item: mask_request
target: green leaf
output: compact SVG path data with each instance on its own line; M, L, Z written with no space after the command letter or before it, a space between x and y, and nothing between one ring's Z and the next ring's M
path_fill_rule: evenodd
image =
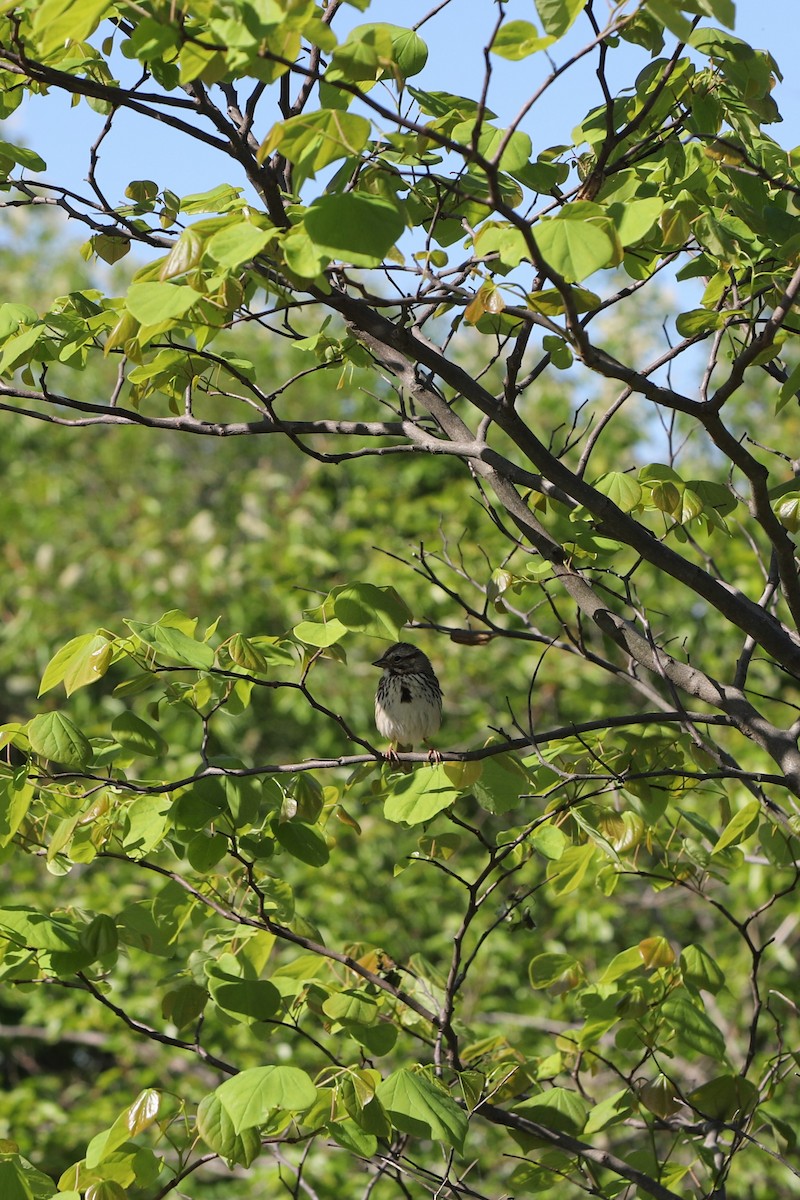
M536 224L533 231L538 248L546 262L569 282L579 282L601 269L612 265L616 256L616 247L613 240L603 228L584 219L559 218L543 219Z
M625 1088L607 1097L591 1109L582 1131L583 1138L587 1138L613 1126L626 1121L632 1115L634 1107L634 1099L629 1089Z
M175 243L164 261L159 274L159 278L162 282L184 274L198 266L202 257L204 246L203 238L192 227L183 231Z
M266 655L255 645L253 641L241 634L236 634L226 643L227 649L231 659L235 664L241 667L249 674L268 674L269 669Z
M265 1020L273 1016L278 1010L281 1004L281 995L277 988L267 980L249 979L240 978L224 971L217 964L210 964L207 972L209 984L209 993L218 1007L225 1011L236 1015L240 1014L255 1020Z
M553 887L554 895L559 896L565 896L579 887L591 864L595 854L595 845L590 842L583 845L574 845L569 847L558 860L556 864L552 864L548 867L547 876Z
M665 1120L680 1110L681 1106L673 1082L661 1073L655 1080L645 1082L640 1085L637 1092L637 1096L640 1103L657 1116Z
M146 722L132 712L126 711L121 713L112 721L111 730L117 741L129 752L150 757L160 757L169 750L169 743Z
M535 0L537 11L547 33L555 39L562 37L575 21L578 15L585 8L585 0Z
M343 78L352 81L374 81L390 72L404 80L418 73L424 68L428 55L427 47L415 30L387 23L371 23L358 26L349 33L346 39L334 52L332 68L325 78L331 80Z
M301 622L294 627L293 632L295 636L300 641L307 645L323 648L333 645L348 633L348 628L336 618L321 623L308 621Z
M550 986L555 983L568 973L581 970L580 962L571 955L552 952L536 955L529 964L528 974L531 985L534 989L542 989Z
M39 52L44 55L62 47L68 39L79 42L86 40L112 8L111 0L81 0L80 4L72 0L44 0L34 8L33 30L36 37Z
M503 23L494 38L490 48L491 52L510 61L519 61L551 45L557 39L552 36L541 36L534 25L524 20L511 20Z
M500 169L513 173L523 170L528 164L532 151L532 143L529 136L519 131L515 131L510 134L504 130L485 123L481 125L476 149L484 157L492 161L500 153ZM471 120L456 125L451 132L451 136L454 140L466 145L472 145L475 132L475 122Z
M145 1089L128 1108L123 1111L110 1128L94 1136L89 1144L85 1158L85 1166L92 1171L107 1160L134 1135L147 1129L157 1117L160 1105L160 1094L154 1089Z
M736 845L750 837L756 831L762 810L761 802L753 800L743 806L734 816L723 831L712 848L711 853L715 854L729 846Z
M317 172L336 160L360 154L369 139L370 123L366 118L352 113L323 108L314 112L300 114L274 126L258 150L258 158L261 163L276 149L297 167L302 178L313 178Z
M693 310L680 314L676 320L676 328L681 337L690 337L722 328L730 318L731 314L730 310L720 311L711 311L702 308Z
M589 1105L586 1100L575 1092L561 1087L554 1087L514 1106L513 1111L547 1128L573 1134L581 1133L586 1123Z
M97 914L88 925L81 931L80 936L81 943L91 957L92 962L115 954L118 946L118 934L114 919L106 914Z
M187 982L164 994L161 1007L162 1015L173 1023L178 1029L182 1029L189 1025L193 1025L203 1012L208 999L206 989L192 982Z
M143 796L134 801L125 811L122 838L122 843L127 855L137 860L144 857L161 843L169 827L169 820L172 803L167 796Z
M759 830L759 839L762 850L772 864L779 866L790 866L800 859L800 839L787 833L768 821L764 821Z
M672 0L645 0L645 8L671 33L682 41L688 41L692 32L692 26L689 20L680 12L677 4Z
M512 225L493 221L487 221L482 224L475 237L474 242L476 253L485 256L496 253L503 266L512 270L531 255L521 230Z
M111 265L125 257L131 251L131 241L128 237L99 234L92 237L89 244L96 255L105 262Z
M29 305L5 302L0 305L0 341L3 341L18 330L21 325L34 325L38 323L38 313Z
M738 1075L723 1075L708 1081L689 1093L687 1097L688 1102L699 1115L706 1120L724 1122L730 1121L739 1113L750 1110L758 1098L758 1090L754 1083Z
M413 770L411 774L395 781L392 794L385 800L384 815L388 821L405 823L410 826L426 822L442 810L451 806L459 796L459 792L454 788L442 764L422 765Z
M210 239L206 245L206 253L216 262L223 266L233 269L255 258L276 236L276 230L264 230L247 222L242 222L218 231Z
M355 582L332 592L334 599L333 609L336 619L349 629L380 636L390 635L393 641L399 641L402 627L411 619L412 614L393 587L378 587L369 583Z
M800 492L794 491L782 496L780 500L773 503L772 507L779 520L790 533L797 533L800 528Z
M193 305L201 299L199 293L189 286L173 284L168 282L143 282L131 284L126 299L126 306L131 315L144 326L157 325L166 322L172 322L186 315Z
M324 866L329 861L330 853L324 834L315 826L292 820L294 821L276 822L275 835L279 843L294 857L314 867Z
M32 750L38 755L69 767L81 769L91 760L93 753L90 742L71 720L59 711L38 715L26 726Z
M566 306L562 295L557 289L551 288L527 294L527 304L532 310L547 316L559 315L565 312ZM601 304L600 297L588 290L580 287L572 287L568 292L576 313L592 311Z
M704 1012L693 1004L686 996L679 993L671 993L660 1007L660 1013L674 1029L678 1039L679 1045L688 1046L718 1061L726 1061L726 1044L723 1034Z
M43 326L37 323L35 326L21 330L6 342L0 360L0 373L4 373L18 366L23 360L29 361L29 352L33 351L44 334Z
M187 859L195 870L204 874L213 870L226 854L229 847L228 841L224 835L217 833L210 835L202 831L189 841L186 850Z
M462 1149L468 1128L468 1117L443 1087L423 1074L402 1067L380 1083L376 1092L377 1098L390 1117L394 1126L402 1131L418 1137L428 1137Z
M789 401L797 397L800 387L800 363L798 363L789 374L786 380L782 385L779 394L779 398L776 404L776 415L781 411Z
M267 1066L247 1069L221 1084L214 1093L228 1116L236 1134L263 1124L274 1110L279 1109L296 1114L304 1112L313 1105L317 1097L317 1090L305 1071L291 1066Z
M493 814L500 814L516 807L520 802L521 795L536 790L533 777L511 753L489 757L482 764L483 769L473 786L475 797L484 809Z
M726 979L725 974L714 959L703 947L696 945L688 945L680 953L680 966L684 981L694 987L715 994L724 986Z
M669 940L661 934L653 937L642 939L637 947L645 967L649 970L653 970L671 966L675 960L675 955Z
M236 1163L248 1168L261 1151L261 1140L256 1128L245 1128L240 1132L236 1131L232 1120L218 1096L213 1092L202 1100L197 1111L197 1129L206 1145L230 1164Z
M306 212L303 223L306 231L312 242L323 252L333 258L350 262L355 265L369 267L378 266L386 254L400 237L405 227L404 219L396 204L380 197L356 193L325 195L314 202Z
M40 156L30 149L23 147L18 147L0 140L0 159L8 172L16 163L30 170L38 172L46 170L46 163Z
M664 207L664 201L657 197L648 197L641 199L634 199L610 204L607 210L614 222L622 246L631 246L646 236L657 222Z
M54 1185L51 1179L35 1168L25 1159L15 1153L10 1154L6 1152L0 1160L0 1195L5 1200L50 1200L54 1195ZM7 1142L8 1147L15 1145L11 1142ZM74 1193L76 1200L79 1200L78 1194Z
M240 209L245 206L242 197L242 189L226 184L222 184L205 192L184 196L180 202L180 211L191 215L207 213L226 213Z
M642 488L633 476L619 471L611 471L595 481L594 486L597 491L606 496L619 508L624 512L630 512L637 507L642 498Z
M393 54L391 37L387 27L378 24L359 25L349 32L345 40L336 47L331 64L326 74L326 81L345 80L349 82L372 82L378 79L391 63Z
M638 946L633 946L621 952L614 956L599 979L599 984L607 984L612 983L628 974L640 970L644 965L642 955Z
M191 41L187 41L181 46L179 80L182 86L200 78L207 85L218 81L225 72L224 57L212 47L207 47Z
M71 640L56 653L45 668L38 695L42 695L59 683L63 681L68 696L81 687L94 682L105 674L113 658L113 645L102 633L82 635Z
M159 190L157 183L150 179L137 179L130 182L125 190L126 197L143 206L152 206L157 198Z
M538 826L531 835L530 841L534 848L545 858L554 861L560 859L568 843L567 838L560 828L548 823Z
M421 72L427 63L428 55L428 48L422 38L412 29L390 25L385 26L390 30L394 60L402 78L407 79Z
M357 1023L363 1025L371 1025L377 1022L379 1018L379 1008L373 997L361 991L350 989L343 992L334 993L322 1005L323 1012L332 1019L344 1023Z
M11 906L0 909L0 927L6 938L16 945L44 951L73 953L80 950L80 935L74 925L66 920L50 916L25 906Z
M174 661L180 664L198 669L205 670L213 666L215 656L213 650L207 643L199 642L178 628L160 623L146 624L127 619L125 623L145 645L150 647L160 656Z
M129 1107L126 1114L126 1123L130 1134L134 1136L142 1132L151 1126L157 1118L160 1107L161 1097L160 1093L154 1088L145 1088L137 1097Z
M378 1141L374 1134L364 1131L351 1117L343 1121L329 1121L326 1126L336 1143L360 1159L367 1160L371 1159L377 1151Z
M25 819L34 795L34 785L28 780L26 767L21 767L12 774L0 773L0 848L9 844Z

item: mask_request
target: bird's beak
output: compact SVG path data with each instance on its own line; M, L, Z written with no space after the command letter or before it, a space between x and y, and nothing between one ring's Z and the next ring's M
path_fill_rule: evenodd
M383 668L386 665L385 660L385 656L381 656L378 660L374 660L372 663L374 666Z

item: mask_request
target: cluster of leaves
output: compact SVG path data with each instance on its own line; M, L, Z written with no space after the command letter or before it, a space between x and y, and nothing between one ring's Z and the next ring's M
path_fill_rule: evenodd
M38 854L57 878L94 864L126 865L122 904L104 893L105 910L43 912L36 905L7 905L0 913L5 987L71 983L146 1037L196 1054L230 1078L200 1096L150 1088L125 1108L58 1180L59 1194L118 1188L161 1195L213 1155L249 1168L272 1144L333 1142L367 1159L394 1138L444 1142L457 1156L479 1153L490 1171L497 1140L468 1133L476 1118L507 1126L524 1151L555 1141L537 1162L514 1169L508 1186L532 1185L576 1167L589 1139L639 1122L664 1124L685 1108L722 1130L777 1094L793 1056L762 1040L755 1014L749 1052L726 1036L716 1005L727 992L726 968L679 925L667 936L628 926L622 948L592 960L564 949L564 927L588 885L610 900L631 879L700 896L716 881L733 895L749 843L771 863L774 905L796 882L797 841L764 819L757 800L734 808L721 784L694 785L697 767L686 739L631 737L615 751L590 732L521 757L498 745L399 775L373 752L323 763L249 767L212 751L215 724L247 708L258 689L301 688L318 710L307 681L323 645L329 654L353 634L395 637L410 613L395 592L361 583L339 589L295 627L292 638L220 636L175 611L117 637L105 632L75 638L53 657L42 679L43 694L62 684L69 695L112 672L126 705L106 736L89 736L61 709L3 729L3 737L26 761L3 772L3 845L7 859L19 843ZM377 849L410 873L439 868L430 903L449 915L446 924L416 919L387 943L350 932L306 893L307 872L331 868L368 883ZM568 1022L556 1040L536 1030L513 1037L506 1024L530 1004L517 967L520 935L534 947L531 905L548 933L528 961L529 986L561 1005ZM730 971L746 958L757 995L765 948L749 935L754 915L736 916L732 900L716 900L731 928L714 946ZM203 738L202 764L187 779L170 778L171 748L153 721L168 729L170 708L188 711ZM666 1172L674 1185L690 1170L714 1170L719 1148L695 1148ZM419 1037L451 1050L447 1071L411 1067ZM3 1170L35 1195L50 1195L40 1173L11 1155ZM652 1150L627 1155L621 1170L656 1170L658 1138ZM294 1065L259 1065L268 1046ZM780 958L769 966L772 991L782 989ZM492 972L479 973L491 934ZM493 1021L505 1011L506 1033L494 1033ZM386 825L397 827L394 846L384 845ZM708 820L708 801L718 805L720 824ZM453 1006L466 991L470 1017ZM149 982L132 988L131 967ZM416 906L431 885L416 882ZM769 1022L782 1029L782 1016L770 1007ZM163 980L151 995L156 962ZM381 832L373 809L382 799Z

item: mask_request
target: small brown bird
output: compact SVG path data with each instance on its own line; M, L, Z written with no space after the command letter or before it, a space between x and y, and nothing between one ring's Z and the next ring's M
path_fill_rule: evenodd
M401 642L390 647L373 665L383 668L375 699L375 720L378 731L393 744L388 757L393 757L398 752L406 752L438 731L442 718L442 691L430 661L424 653L410 644Z

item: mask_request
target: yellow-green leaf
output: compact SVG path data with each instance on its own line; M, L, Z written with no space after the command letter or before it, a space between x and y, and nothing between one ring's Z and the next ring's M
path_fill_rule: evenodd
M738 844L746 839L756 830L762 810L760 802L756 800L752 800L736 813L721 834L712 848L711 854L715 854L729 846Z
M42 695L63 681L68 696L83 686L93 683L104 675L113 657L113 645L102 633L82 635L71 640L53 656L45 669L38 694Z

